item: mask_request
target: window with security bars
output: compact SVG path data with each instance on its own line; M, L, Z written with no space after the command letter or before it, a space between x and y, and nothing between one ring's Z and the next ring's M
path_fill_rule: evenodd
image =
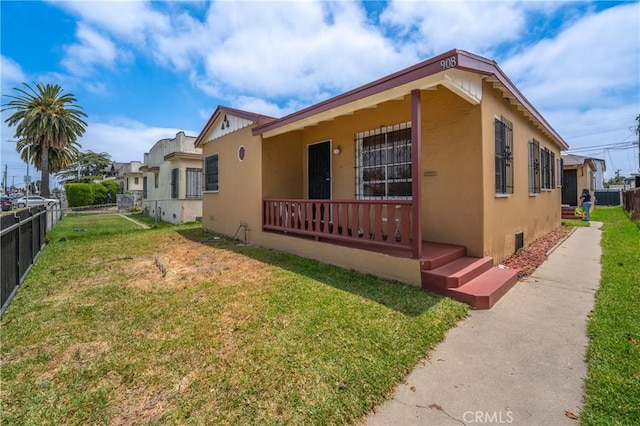
M412 184L411 167L411 122L395 125L355 134L356 158L356 199L411 199Z
M219 182L218 163L219 161L218 154L214 154L205 158L205 191L219 191Z
M171 170L171 198L179 198L179 168L175 168Z
M547 148L541 149L541 157L542 179L542 189L554 189L556 181L555 176L555 155Z
M535 140L529 141L529 194L536 194L541 192L540 160L540 147L539 142Z
M201 198L202 196L201 177L202 173L202 169L198 168L186 168L186 184L187 182L186 191L186 198Z
M513 173L513 132L512 123L503 117L495 118L495 190L496 194L512 194L514 189L513 184L514 180Z

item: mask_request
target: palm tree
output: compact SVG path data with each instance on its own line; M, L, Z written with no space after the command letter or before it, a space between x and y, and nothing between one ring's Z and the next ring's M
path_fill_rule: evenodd
M49 157L48 161L49 169L49 173L57 173L69 167L75 163L80 153L79 148L81 146L77 141L73 141L63 148L49 148ZM16 145L16 149L20 154L22 161L33 163L36 169L40 171L42 163L42 149L40 145L32 146L28 143L27 139L20 139Z
M19 143L28 144L31 148L30 152L39 153L42 186L41 195L49 198L50 149L61 150L75 143L77 138L83 134L87 124L82 118L87 116L75 102L77 101L73 94L63 93L63 89L58 85L36 83L36 90L24 82L25 88L14 88L18 95L5 95L12 100L3 106L2 111L12 110L16 111L4 121L10 126L16 126L15 135Z

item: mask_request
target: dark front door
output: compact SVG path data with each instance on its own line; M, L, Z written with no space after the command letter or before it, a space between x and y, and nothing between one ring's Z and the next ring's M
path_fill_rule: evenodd
M562 193L562 204L566 204L572 206L576 206L578 198L577 189L577 172L576 168L571 170L563 170Z
M330 141L319 143L308 146L308 199L327 199L331 198L331 172Z

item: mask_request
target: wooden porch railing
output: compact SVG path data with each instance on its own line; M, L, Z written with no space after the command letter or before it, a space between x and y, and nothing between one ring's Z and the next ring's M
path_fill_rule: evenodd
M317 239L352 242L364 245L406 249L412 249L411 232L411 211L412 205L410 200L334 200L284 199L263 199L263 229L315 237Z

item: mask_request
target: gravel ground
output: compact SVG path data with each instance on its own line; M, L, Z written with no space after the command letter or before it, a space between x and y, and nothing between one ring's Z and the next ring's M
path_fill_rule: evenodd
M547 252L568 235L574 229L571 227L563 227L557 229L527 245L520 251L502 262L502 264L516 270L518 274L519 279L523 278L529 275L541 264L547 259Z

